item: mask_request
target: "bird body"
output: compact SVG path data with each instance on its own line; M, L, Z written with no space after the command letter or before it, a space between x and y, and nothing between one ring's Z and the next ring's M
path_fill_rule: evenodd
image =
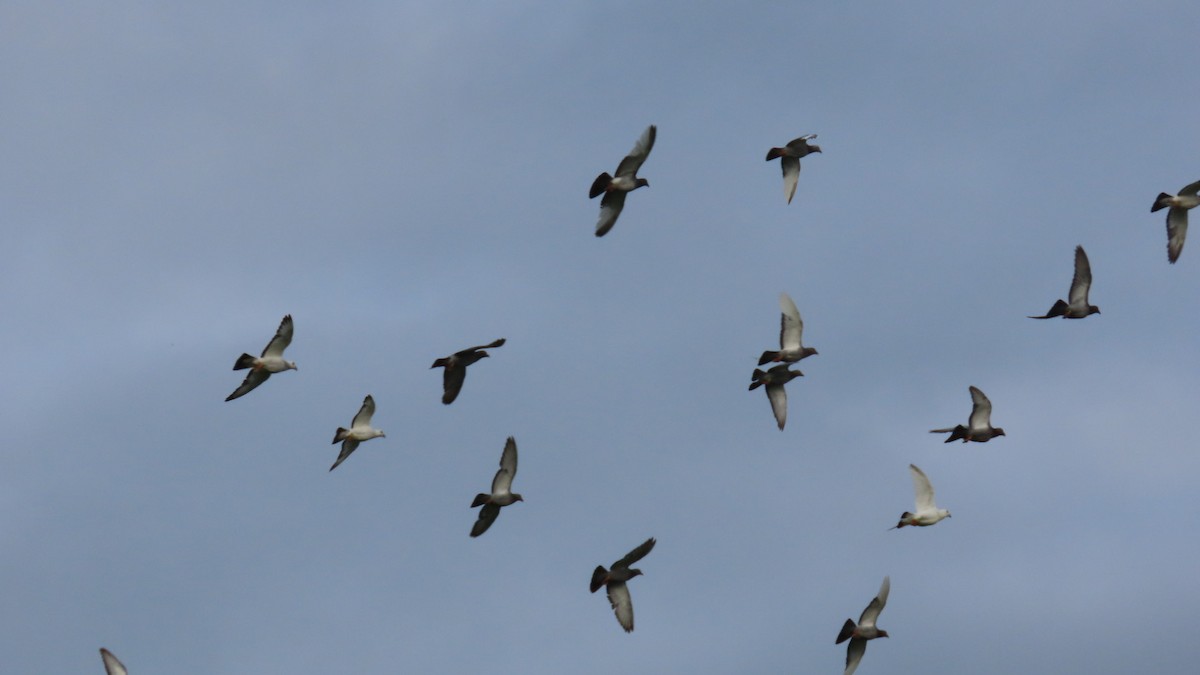
M478 493L471 505L471 508L482 507L477 520L471 529L470 537L477 537L487 531L498 516L502 507L510 505L518 501L524 501L520 494L511 492L511 486L517 470L517 446L514 437L508 437L500 461L500 467L493 479L491 493Z
M601 173L594 181L589 191L589 199L603 194L599 218L596 225L595 236L602 237L612 229L624 206L626 195L630 192L644 186L649 186L648 180L637 176L637 172L648 157L656 138L656 125L650 125L641 135L627 156L621 160L615 174Z
M350 456L357 448L360 442L379 437L386 437L382 430L371 427L370 423L375 410L375 403L371 395L366 395L360 410L353 418L350 429L339 427L335 433L333 444L342 443L342 449L334 464L330 467L329 472L333 470Z
M1200 205L1200 180L1190 184L1181 189L1177 195L1170 195L1166 193L1160 193L1151 209L1152 213L1164 208L1169 208L1166 220L1168 238L1168 258L1170 263L1174 264L1179 258L1185 241L1188 224L1188 216L1187 211Z
M865 652L867 641L881 637L885 638L889 637L887 632L878 628L876 624L879 615L885 606L890 592L890 577L885 576L879 592L864 610L857 625L850 619L846 620L836 640L837 645L849 639L844 675L852 675L857 668Z
M952 434L943 442L947 443L960 439L965 443L969 441L980 442L986 442L994 437L1006 435L1003 429L991 426L990 419L992 404L983 392L974 386L970 386L969 390L973 401L973 408L967 426L957 425L955 427L931 430L931 433L948 433Z
M783 431L787 417L787 395L784 386L794 378L804 376L801 371L788 369L788 364L784 363L773 367L767 371L755 369L752 374L752 381L749 387L751 391L765 384L765 390L779 429Z
M236 361L233 370L250 370L239 387L224 400L227 402L245 395L266 381L271 374L291 370L298 370L296 363L283 359L283 353L292 340L293 332L293 321L290 314L284 317L279 326L275 335L264 349L260 357L255 357L244 352Z
M922 527L934 525L944 519L952 516L948 510L938 508L935 502L933 489L928 477L915 465L909 464L915 495L915 512L904 512L900 518L899 524L890 529L901 528L907 526L917 526Z
M1099 314L1100 310L1097 306L1089 304L1088 297L1092 280L1092 275L1089 261L1087 255L1082 246L1077 246L1075 252L1074 273L1069 293L1069 301L1058 300L1044 316L1032 316L1028 318L1041 319L1047 319L1060 316L1066 319L1081 319L1093 314Z
M506 338L500 338L486 345L477 346L461 350L449 356L436 359L430 368L443 367L443 404L449 405L457 398L465 381L466 367L490 356L487 352L482 350L504 346Z
M822 152L819 146L809 144L808 140L816 138L816 134L809 134L791 141L784 146L771 148L767 154L766 162L781 157L781 167L784 183L784 191L787 202L791 202L797 187L801 167L799 159L809 154Z
M603 565L597 566L593 573L589 587L592 594L603 586L607 586L607 595L618 622L627 633L633 631L634 627L633 611L631 597L626 582L635 577L643 574L642 570L629 567L650 552L657 542L652 536L621 559L613 563L610 569L606 569Z

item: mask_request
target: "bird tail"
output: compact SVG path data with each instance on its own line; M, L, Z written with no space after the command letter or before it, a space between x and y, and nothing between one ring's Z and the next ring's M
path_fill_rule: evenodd
M766 156L766 161L770 161L779 157L783 156L785 149L781 147L772 147L768 152Z
M752 375L753 381L749 386L749 390L753 390L757 388L763 384L762 379L767 374L760 369L755 369Z
M596 567L593 573L590 584L590 591L593 593L603 586L608 573L608 572L604 566L601 565Z
M1170 201L1173 196L1166 193L1160 193L1152 207L1151 212L1155 212L1164 208L1170 206Z
M599 175L595 180L592 185L589 192L589 198L594 198L606 191L612 181L612 176L606 172Z
M1069 305L1061 299L1059 299L1044 316L1030 316L1027 318L1040 319L1047 319L1065 315Z
M236 360L233 370L247 369L253 367L255 359L251 354L244 353Z
M764 351L760 357L757 365L764 365L770 362L777 360L779 356L779 351Z
M856 626L854 621L850 619L847 619L840 632L835 643L835 644L839 644L851 638Z
M901 516L898 524L892 528L888 529L899 529L911 523L907 522L913 517L913 513L905 511Z
M442 367L446 367L448 364L449 358L437 358L433 363L430 368Z
M471 504L471 508L475 508L487 503L491 496L490 494L484 493L478 493Z
M344 440L348 436L349 432L346 428L339 427L336 432L332 444L336 444Z

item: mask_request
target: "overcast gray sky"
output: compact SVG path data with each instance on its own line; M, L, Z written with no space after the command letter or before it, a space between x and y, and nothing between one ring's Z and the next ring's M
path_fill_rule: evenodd
M1168 266L1163 213L1149 213L1155 195L1200 179L1195 4L1183 2L1038 2L992 3L405 3L0 3L1 414L8 435L0 481L0 631L5 673L101 673L98 647L113 649L135 675L306 673L840 673L846 651L832 642L890 574L893 592L879 623L893 637L871 643L858 674L1191 672L1200 650L1187 634L1200 599L1196 441L1200 239ZM757 354L777 343L779 291L796 299L814 355L791 384L788 428L778 431L762 391L746 392ZM613 170L648 123L658 125L658 140L614 230L601 240L592 235L599 204L586 196L596 173ZM651 535L659 541L630 585L638 629L626 636L588 579ZM299 364L237 401L222 401L243 379L229 368L242 351L258 354L286 313L296 318L289 358ZM469 538L474 494L488 489L507 435L520 444L519 502L478 539ZM1068 291L1074 246L1089 252L1101 314L1082 321L1030 321ZM944 444L927 430L967 421L970 384L985 390L1007 435L983 445ZM908 463L923 467L953 518L930 528L887 531L913 502ZM443 407L437 357L502 336L509 342L472 368L459 400ZM370 392L383 430L331 474L333 430L346 425ZM820 134L790 206L766 149L806 133Z

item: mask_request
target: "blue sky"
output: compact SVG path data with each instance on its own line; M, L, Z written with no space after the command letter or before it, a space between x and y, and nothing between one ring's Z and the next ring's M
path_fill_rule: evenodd
M740 3L358 3L85 4L0 4L0 183L3 416L10 428L0 494L6 672L99 673L98 647L111 648L134 673L450 673L503 669L532 673L840 673L845 652L832 641L890 574L892 594L879 622L893 637L872 643L857 673L1184 672L1195 664L1197 648L1163 627L1189 625L1199 596L1195 442L1200 241L1168 266L1163 213L1149 213L1155 195L1200 179L1200 135L1189 69L1199 53L1189 3ZM746 392L757 355L777 342L779 291L796 299L815 355L789 387L788 429L777 431L763 392ZM593 237L599 204L586 196L595 174L612 170L648 123L659 138L613 232ZM631 587L638 629L626 636L588 578L651 535L659 539ZM299 364L240 400L222 402L242 379L229 368L242 351L258 354L286 313L297 326L287 356ZM471 498L489 486L507 435L520 444L519 503L473 540ZM1028 321L1067 293L1075 245L1089 252L1101 314L1082 321ZM943 445L928 429L966 422L971 384L987 392L1006 437L981 445ZM954 517L930 529L886 531L913 502L907 464L921 466ZM434 358L500 337L509 342L471 370L458 401L444 407ZM346 425L370 392L384 431L331 474L333 429ZM768 148L809 132L820 134L790 206Z

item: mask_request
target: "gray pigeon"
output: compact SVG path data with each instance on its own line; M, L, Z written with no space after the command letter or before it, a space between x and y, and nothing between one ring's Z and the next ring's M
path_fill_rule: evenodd
M443 388L444 392L442 400L443 404L450 404L456 399L460 392L464 383L467 366L489 356L485 349L496 348L504 345L506 341L503 337L485 345L477 346L458 351L450 356L436 359L431 368L441 367L445 369L443 375Z
M973 407L967 426L959 425L949 428L931 430L931 433L948 433L952 434L943 442L948 443L961 438L964 444L969 441L980 442L986 442L994 437L1006 435L1002 428L992 427L990 423L990 416L992 408L990 401L983 392L974 386L970 386L969 391L973 401Z
M784 182L784 190L787 201L790 204L796 190L801 167L799 159L813 153L822 153L821 148L815 145L811 145L806 141L816 138L816 134L809 134L793 140L782 147L772 147L766 155L766 161L770 161L776 158L781 158L781 166Z
M887 601L890 590L890 577L885 576L879 592L863 611L857 626L852 619L847 619L836 640L835 645L850 639L848 647L844 675L852 675L858 666L865 652L867 641L881 637L885 638L889 637L888 633L876 627L876 622Z
M786 422L787 414L787 397L784 385L797 377L803 376L803 372L788 370L788 364L785 363L774 367L765 372L760 369L754 369L752 376L753 380L749 387L751 391L761 386L766 385L766 393L779 429L783 430Z
M601 565L595 568L590 584L590 590L593 594L602 586L607 586L607 595L619 623L626 632L632 632L634 628L633 610L630 595L626 583L630 579L643 574L640 569L629 568L650 552L657 543L652 536L621 559L613 563L610 570Z
M491 494L479 493L471 504L471 508L482 506L477 520L471 529L470 537L477 537L487 531L499 515L501 508L523 500L520 494L511 492L511 485L517 471L518 454L515 439L510 436L507 440L500 461L500 468L496 473L492 483Z
M1173 196L1166 193L1160 193L1152 207L1151 213L1164 208L1169 208L1166 220L1168 237L1168 258L1170 263L1175 263L1180 256L1186 236L1188 223L1187 211L1200 204L1200 180L1183 187L1177 195Z
M256 358L244 352L236 361L233 370L250 369L242 384L224 400L227 402L240 397L253 390L267 380L271 374L291 370L299 370L294 362L283 360L283 353L293 339L293 321L290 314L284 317L274 336L264 349L260 357Z
M610 175L606 172L600 174L593 183L589 192L589 199L603 194L599 218L595 231L595 236L602 237L613 227L623 208L627 193L644 186L649 186L648 179L637 177L637 172L648 157L656 138L656 125L650 125L639 138L628 155L622 159L614 175Z
M1060 316L1066 319L1081 319L1093 314L1099 314L1100 310L1097 306L1089 304L1088 296L1092 280L1092 276L1088 258L1082 246L1077 246L1075 251L1074 274L1069 293L1069 303L1059 299L1044 316L1031 316L1027 318L1040 319L1047 319Z

